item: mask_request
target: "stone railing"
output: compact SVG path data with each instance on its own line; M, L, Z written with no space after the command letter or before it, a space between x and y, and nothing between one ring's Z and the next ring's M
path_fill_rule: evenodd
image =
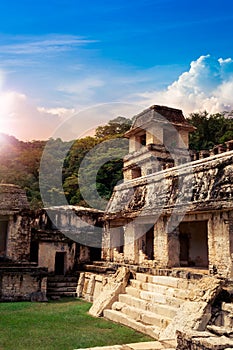
M191 160L193 161L201 159L208 158L208 157L224 153L233 150L233 140L229 140L231 141L228 141L223 144L218 145L214 146L211 150L202 150L198 152L192 151L191 149L190 154Z

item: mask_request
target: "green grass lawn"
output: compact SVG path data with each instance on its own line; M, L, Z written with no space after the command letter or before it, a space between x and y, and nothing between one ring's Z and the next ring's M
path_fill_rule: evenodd
M91 305L81 300L67 298L56 302L40 303L21 302L15 303L0 303L0 350L71 350L76 348L109 345L144 341L148 341L152 339L131 329L110 322L101 318L93 318L87 313Z

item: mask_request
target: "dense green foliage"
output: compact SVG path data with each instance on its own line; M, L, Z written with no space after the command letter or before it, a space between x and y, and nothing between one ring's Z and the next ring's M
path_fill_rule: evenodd
M105 199L109 199L115 184L122 179L122 148L124 147L124 154L128 153L126 147L120 141L110 148L108 142L113 139L117 139L121 140L124 133L130 128L131 120L122 117L118 117L107 124L96 129L96 135L93 137L89 136L72 142L64 142L60 139L51 139L47 142L43 141L22 142L11 136L0 134L0 183L12 183L20 186L25 189L32 208L42 207L43 205L40 194L40 189L42 186L44 195L43 198L44 204L60 205L64 197L64 193L69 204L89 205L83 198L83 193L86 198L93 199L92 190L96 186L99 196ZM82 194L79 187L79 169L84 157L91 152L86 160L85 179ZM39 176L42 171L44 176L40 180L40 187L39 184ZM63 188L59 187L59 181L63 184ZM99 145L95 153L92 150ZM41 167L41 158L43 154L43 161ZM95 168L96 175L93 170ZM62 169L61 173L58 171Z
M221 113L210 115L206 112L200 113L192 113L188 119L189 122L196 127L196 131L190 135L190 149L196 150L198 151L207 149L211 149L214 145L221 144L229 140L233 140L233 119L225 117L224 114L219 114Z
M128 151L128 147L122 136L131 127L132 120L122 117L117 117L105 125L97 128L95 136L90 136L71 142L64 142L60 139L45 141L22 142L11 136L0 134L0 182L17 184L26 190L32 209L43 206L40 195L39 178L42 169L45 176L40 179L44 194L43 199L45 204L59 205L65 198L69 204L89 205L103 209L111 195L113 188L122 178L123 157ZM196 150L209 149L215 145L233 139L233 120L221 114L208 115L206 111L201 113L192 113L187 120L197 128L190 136L190 149ZM40 162L43 153L43 158L42 167Z
M93 318L87 312L91 304L80 300L67 298L56 302L42 303L31 303L27 302L11 303L0 303L0 349L9 350L15 349L20 350L63 350L99 346L130 343L135 342L150 341L150 338L135 331L129 328L121 326L100 318Z

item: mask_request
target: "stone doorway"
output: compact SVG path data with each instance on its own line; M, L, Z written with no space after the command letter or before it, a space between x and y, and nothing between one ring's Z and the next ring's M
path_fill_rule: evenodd
M0 257L5 257L6 253L7 238L8 226L8 221L6 220L0 220Z
M65 263L66 253L64 252L56 252L55 259L55 274L58 275L64 275L65 273Z
M39 243L36 241L32 241L30 245L30 261L33 262L37 263L38 265L39 251Z
M180 261L180 266L208 268L208 230L207 221L194 221L192 222L182 222L179 226L179 231L180 257L179 255Z
M100 261L101 259L101 248L91 247L90 248L90 261Z
M147 256L145 257L149 260L153 260L154 258L154 225L153 227L147 228L147 230L145 234L142 239L142 252Z

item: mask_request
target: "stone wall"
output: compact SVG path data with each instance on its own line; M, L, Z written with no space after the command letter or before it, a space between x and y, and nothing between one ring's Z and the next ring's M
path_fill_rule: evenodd
M101 247L102 237L102 230L103 222L102 220L103 212L95 209L69 205L63 206L53 207L41 210L37 212L33 221L32 225L36 231L42 231L51 233L55 233L61 234L67 238L82 245L87 245L95 247Z
M103 289L107 282L107 277L103 275L96 274L89 272L81 272L80 275L77 288L77 297L81 297L87 301L92 302L94 302L98 296L102 293Z
M15 261L29 261L30 253L30 242L31 236L30 234L31 228L30 224L31 220L31 211L30 211L25 191L18 186L14 185L6 184L0 184L0 221L5 223L5 232L1 231L1 235L6 235L5 238L1 237L2 244L1 255L2 258L6 258ZM3 250L3 245L5 246ZM3 242L5 239L5 243Z
M19 211L23 209L29 208L29 206L26 195L25 191L18 186L17 185L7 184L0 184L0 213L3 215L8 215Z
M65 260L64 264L65 270L64 272L67 273L73 270L75 262L76 254L76 244L70 242L70 244L61 242L40 242L39 245L39 255L38 253L39 259L38 264L40 267L44 267L48 268L48 272L54 272L55 270L55 257L57 252L65 253Z
M229 209L233 207L232 199L233 197L233 170L232 166L233 160L233 151L217 155L201 160L189 163L140 178L129 181L115 187L113 194L106 209L104 218L113 220L115 218L121 219L126 218L130 219L140 216L161 215L170 215L175 206L179 207L179 211L185 210L185 212L218 210L222 208Z
M233 348L233 340L228 338L225 336L218 337L208 332L197 332L193 331L187 332L179 332L178 330L177 335L177 346L176 350L221 350L225 349L226 350L230 349L229 350Z
M233 170L232 166L233 160L233 151L222 153L206 159L194 162L124 183L116 187L109 203L104 217L106 221L103 239L103 260L147 265L153 267L153 265L163 268L180 266L181 262L180 254L181 248L180 238L182 233L182 227L178 223L197 223L206 222L206 233L200 232L199 228L189 230L190 241L192 245L190 249L190 266L203 267L209 268L212 273L217 273L224 277L233 277ZM142 231L143 225L151 225L154 229L154 255L153 262L145 251L145 236L146 230ZM121 224L124 229L124 251L119 255L116 251L117 234L113 229ZM209 250L206 254L204 249Z
M46 272L35 268L11 267L13 268L7 267L9 268L0 268L0 301L30 301L34 293L42 293L45 297L47 282Z
M21 211L21 212L10 216L6 218L8 222L8 233L7 238L6 257L14 261L29 261L30 257L30 251L31 229L31 225L30 212L26 211Z

